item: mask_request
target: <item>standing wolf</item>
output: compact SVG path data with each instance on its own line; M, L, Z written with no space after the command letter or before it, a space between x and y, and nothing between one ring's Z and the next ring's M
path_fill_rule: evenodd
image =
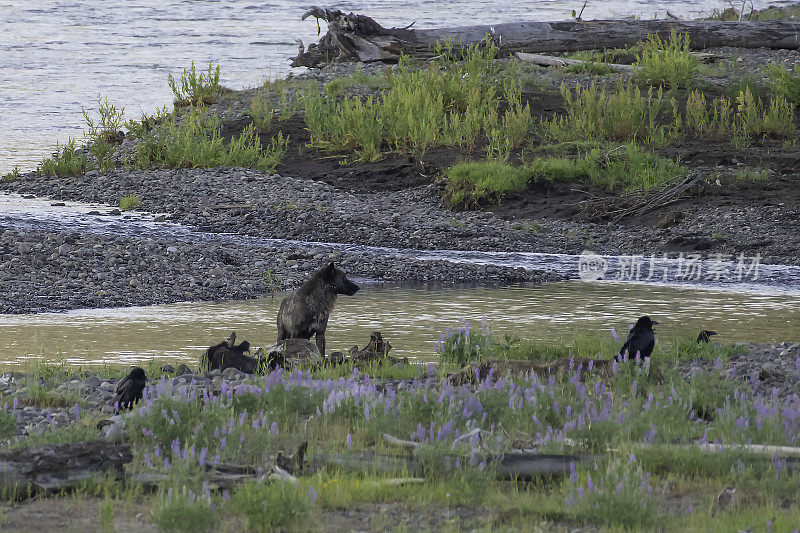
M353 296L360 288L348 279L345 273L332 263L318 271L293 294L284 299L281 303L277 318L278 342L292 338L310 339L314 334L316 344L321 354L325 354L325 332L329 316L333 308L337 295L341 294Z

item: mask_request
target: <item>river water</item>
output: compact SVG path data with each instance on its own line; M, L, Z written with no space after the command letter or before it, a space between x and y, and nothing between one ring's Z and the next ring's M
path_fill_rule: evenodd
M107 96L112 104L125 108L127 118L137 118L171 102L172 96L167 84L167 73L178 74L194 60L197 65L220 64L223 84L233 88L249 87L289 73L288 58L297 54L296 38L307 44L318 39L314 20L299 21L309 3L290 0L259 1L251 0L72 0L0 0L0 176L16 166L23 170L33 170L58 141L82 137L84 123L81 109L96 113L98 95ZM321 5L367 14L386 26L405 26L416 20L415 28L425 28L523 20L564 20L583 3L579 0L450 0L446 1L424 0L387 1L365 0ZM630 16L664 17L666 10L682 16L696 16L727 7L724 1L644 1L620 0L613 2L589 0L583 19ZM790 1L753 1L756 8Z
M488 329L501 341L506 333L522 339L570 343L577 332L627 332L628 324L646 312L661 323L656 328L660 343L695 337L700 329L716 329L720 343L745 342L800 341L800 296L727 292L702 289L600 282L588 283L576 281L530 286L523 285L500 288L472 287L400 287L366 283L355 297L340 297L328 325L327 350L342 350L366 344L371 331L380 331L393 346L392 355L411 357L421 361L435 360L434 345L445 328L463 327L465 320L475 329L486 316ZM237 338L250 340L255 347L274 343L276 333L275 318L282 293L274 298L221 302L192 302L146 307L83 310L32 315L0 315L0 368L10 368L35 360L61 361L75 365L147 363L150 359L195 365L206 347L228 337L231 330L237 331Z
M577 332L627 331L627 325L645 313L661 322L657 329L661 341L695 338L700 328L717 330L720 342L800 341L800 266L762 265L748 279L717 283L678 276L681 266L675 259L660 262L667 281L651 282L614 281L624 258L604 255L609 275L603 280L588 282L576 281L497 288L480 287L398 286L358 281L363 287L355 297L341 297L328 325L328 349L343 351L356 344L363 346L373 330L381 331L394 347L393 355L406 356L422 361L434 360L434 345L444 329L462 326L467 319L476 328L486 316L489 328L501 340L505 334L528 340L569 343ZM29 315L0 315L0 367L13 367L40 359L84 365L144 363L152 359L194 363L206 347L226 338L231 330L258 347L274 342L277 307L285 293L272 298L222 302L189 302L157 306L83 310ZM252 247L332 248L370 256L400 256L550 270L576 278L581 259L577 256L528 252L430 251L327 243L310 243L227 234L202 233L178 224L154 221L154 215L143 213L109 217L107 206L24 198L17 195L0 195L0 226L41 230L114 235L156 236L178 242L211 242Z

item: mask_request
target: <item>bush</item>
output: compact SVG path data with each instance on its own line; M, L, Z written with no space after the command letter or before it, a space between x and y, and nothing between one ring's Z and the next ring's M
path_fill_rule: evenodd
M252 118L255 129L262 133L267 133L270 129L273 117L273 110L271 105L263 100L260 96L256 96L251 103L250 109L246 114Z
M50 158L43 160L39 167L39 171L46 175L53 175L59 177L66 177L82 175L92 168L91 164L87 156L81 151L76 151L74 139L70 139L67 143L60 147L57 142L56 150Z
M185 488L178 494L174 494L171 489L163 498L162 503L151 512L151 520L157 525L160 531L173 531L182 532L187 531L198 532L215 531L217 525L220 521L220 517L208 499L197 498L195 494Z
M688 35L680 35L673 30L667 40L663 40L658 36L650 35L643 44L641 53L637 54L637 58L634 64L634 78L638 83L650 85L661 85L674 88L688 88L693 84L696 78L699 61L690 54L690 40Z
M526 187L531 176L527 169L496 161L468 162L455 164L444 171L447 179L446 194L452 209L475 207L486 201L500 201L505 193L512 191L519 191Z
M190 70L184 69L180 79L180 88L171 73L168 76L168 83L176 99L175 104L179 106L196 106L214 103L221 90L219 82L220 74L220 68L218 64L214 70L209 63L208 71L197 74L194 62L192 62Z
M114 145L117 141L118 133L123 124L124 108L118 110L115 106L108 103L108 98L103 99L98 94L99 118L96 122L84 108L82 112L88 129L86 133L87 148L95 159L100 170L107 170L113 168L114 163L111 157L114 150Z
M794 72L790 72L784 64L777 65L769 64L765 67L766 81L767 85L775 97L781 98L792 104L800 103L800 75Z
M465 321L464 328L447 329L440 337L435 348L441 363L455 364L461 367L469 363L480 361L485 353L491 349L491 336L484 319L480 329L470 331L469 322Z
M277 530L297 523L308 515L311 503L308 493L299 489L292 484L281 482L277 482L273 484L265 484L251 483L243 485L232 495L228 505L228 509L238 514L244 515L247 531L268 531Z
M193 108L191 112L179 119L173 115L165 117L160 127L144 134L140 139L131 163L138 168L205 168L222 166L255 168L262 171L272 171L281 161L288 145L288 139L280 133L272 139L268 146L263 147L252 123L246 126L240 135L231 139L230 143L225 144L221 131L221 125L218 118L210 116L201 108Z
M128 195L121 198L119 202L119 208L123 211L133 210L141 204L141 201L139 197L135 195Z
M558 141L568 141L592 139L625 140L641 139L651 144L664 144L674 133L657 123L658 115L666 108L661 89L655 92L650 88L644 97L636 84L620 82L613 92L607 92L605 88L600 88L594 83L587 87L577 86L574 93L562 85L561 92L564 99L566 114L542 123L544 134Z

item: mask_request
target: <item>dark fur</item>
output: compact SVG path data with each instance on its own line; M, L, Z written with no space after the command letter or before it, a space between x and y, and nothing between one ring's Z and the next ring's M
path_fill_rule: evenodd
M223 361L226 357L243 357L243 352L250 352L250 345L248 341L244 341L237 345L234 345L235 339L235 331L229 339L213 346L209 347L201 361L201 368L209 371L217 369L223 370Z
M345 273L332 263L318 271L293 294L282 301L277 318L278 342L291 338L300 338L308 340L314 335L316 344L321 354L325 354L325 333L329 316L333 308L337 295L341 294L353 296L360 288L348 279Z
M709 343L710 341L710 336L717 335L717 331L707 330L702 330L699 334L697 338L697 344L700 344L702 342Z
M634 359L638 353L642 361L646 360L652 353L654 346L655 335L652 326L659 323L651 320L649 316L642 316L630 331L626 341L616 358L617 361L621 361L626 351L628 359Z
M224 370L228 368L235 368L245 373L252 374L259 370L259 367L265 362L261 359L258 359L244 355L241 351L236 351L232 349L227 349L223 355L221 363L221 370Z
M143 391L146 385L147 378L143 369L139 367L134 367L129 374L118 383L116 390L115 404L117 405L117 410L131 409L135 403L142 399L143 395Z

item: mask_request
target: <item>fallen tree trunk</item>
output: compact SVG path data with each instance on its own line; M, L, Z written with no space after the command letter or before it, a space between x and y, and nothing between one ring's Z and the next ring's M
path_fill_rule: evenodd
M582 456L566 454L542 454L530 452L512 451L499 456L495 455L484 456L480 459L495 466L497 477L501 479L510 479L531 480L535 478L562 476L570 473L570 463L578 464L584 461L594 460L594 456ZM424 473L424 465L413 456L398 456L368 452L343 454L315 454L310 457L311 465L317 468L331 467L362 472L390 475L400 473L421 477ZM458 457L463 464L467 464L469 459L465 457ZM453 456L453 465L457 456Z
M435 44L439 41L450 38L454 43L472 44L481 42L488 34L505 56L518 52L557 52L626 47L655 34L665 39L673 31L688 35L693 49L723 46L750 48L800 49L800 30L796 23L786 20L757 21L611 20L544 22L534 21L433 29L385 28L369 17L353 13L345 14L339 10L313 7L303 15L302 20L312 16L328 22L328 30L319 43L311 44L306 51L301 41L299 55L292 60L292 66L320 67L331 61L396 62L401 54L428 59L436 55Z
M51 445L10 451L0 453L0 493L7 497L23 497L34 493L60 490L74 487L80 483L110 473L120 477L124 474L124 465L132 460L132 454L129 446L116 444L101 440L85 442Z
M538 54L531 54L522 52L518 52L514 55L522 61L528 62L542 66L551 66L564 67L570 65L590 64L593 62ZM625 72L633 72L633 66L631 65L597 62L595 64L604 66L616 71Z

